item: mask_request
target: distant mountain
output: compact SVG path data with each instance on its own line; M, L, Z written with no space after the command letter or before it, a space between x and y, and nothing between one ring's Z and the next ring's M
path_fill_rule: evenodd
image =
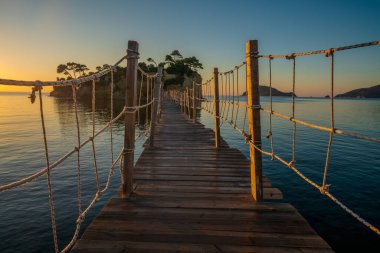
M341 94L334 96L337 98L380 98L380 85L376 85L368 88L363 88L357 89Z
M292 92L284 92L280 91L277 89L272 87L272 96L287 96L291 97L292 96ZM270 88L269 86L260 85L259 89L260 95L261 96L269 96ZM242 95L242 96L246 96L246 92L245 91Z

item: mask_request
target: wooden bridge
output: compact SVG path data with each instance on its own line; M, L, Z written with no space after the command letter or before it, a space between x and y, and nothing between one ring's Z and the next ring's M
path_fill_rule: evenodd
M126 55L113 65L94 74L74 79L47 82L0 79L1 84L32 87L31 99L38 93L46 166L33 174L0 186L0 193L28 184L42 176L47 175L52 232L55 252L112 252L299 252L307 253L332 251L325 241L320 238L293 206L281 202L282 194L278 189L271 187L270 179L263 177L262 155L268 156L294 171L298 176L336 204L367 228L380 235L379 229L361 217L330 193L327 178L331 147L334 136L339 135L372 142L380 143L379 139L335 128L334 117L334 52L357 48L380 45L378 41L322 50L281 55L259 55L257 39L246 42L246 58L243 63L226 72L219 73L218 68L214 68L213 77L201 85L193 82L193 87L179 87L175 90L166 89L166 93L171 99L162 100L163 88L163 67L158 65L156 74L145 72L138 64L139 54L137 41L129 41ZM296 57L306 56L323 54L331 59L330 127L318 125L295 118L295 105ZM45 86L65 86L72 90L75 118L77 145L54 162L50 163L41 89ZM53 169L73 155L77 155L77 181L78 217L71 241L60 251L58 242L51 175ZM322 183L315 182L296 168L296 124L326 132L329 136ZM271 62L275 58L293 60L292 116L273 111ZM83 220L96 202L108 188L115 167L121 161L121 170L122 185L119 196L111 199L82 235L81 239L77 241ZM292 139L292 160L288 161L274 152L272 137L272 116L289 120L293 124ZM97 190L87 206L82 205L80 152L83 147L91 144ZM81 138L76 91L82 84L92 85L92 135L87 139ZM98 130L95 126L96 92L97 80L102 77L106 82L106 75L110 75L110 121ZM100 184L96 159L95 138L109 129L112 160L106 181ZM127 61L125 88L125 106L118 116L113 116L114 73L123 60ZM240 132L249 146L250 161L237 149L230 148L220 135L220 122L224 122ZM261 107L259 84L259 58L269 60L269 109ZM115 160L113 155L112 124L123 117L125 122L124 144ZM134 164L134 153L137 129L150 138L140 159ZM268 138L271 150L262 150L260 114L266 112L269 116ZM214 118L214 130L208 129L194 120L197 108L209 113ZM239 103L239 83L246 85L246 103ZM239 107L245 111L239 126ZM193 114L193 121L187 118L182 111ZM145 121L140 118L141 110L145 111ZM238 77L245 67L245 75ZM219 88L224 98L219 99Z
M250 184L250 163L239 150L231 148L222 139L220 148L214 148L214 132L198 123L194 123L181 113L180 109L169 101L164 101L160 123L156 126L154 147L147 147L137 162L134 171L133 193L127 198L115 197L108 202L97 217L93 220L71 252L222 252L332 252L328 244L320 238L293 206L287 203L281 203L282 194L277 188L273 188L269 179L264 177L263 181L265 202L257 203L252 198Z

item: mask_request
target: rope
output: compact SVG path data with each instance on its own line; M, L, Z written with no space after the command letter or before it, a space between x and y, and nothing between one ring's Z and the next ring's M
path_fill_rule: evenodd
M330 193L326 190L326 188L315 183L303 174L293 166L291 162L287 162L277 155L275 153L274 158L294 171L301 178L308 183L320 191L321 193L329 198L335 203L348 213L357 220L374 232L378 235L380 235L380 230L376 227L361 217L356 213L350 209L337 199ZM261 149L257 146L251 141L250 140L250 145L251 145L257 150L263 154L266 155L271 156L273 155L269 152L265 151Z
M98 167L97 165L96 152L94 140L95 134L95 121L96 97L96 89L95 80L93 80L92 85L92 137L90 138L92 146L92 150L94 167L95 171L96 179L96 185L98 192L100 188L99 183Z
M68 80L58 81L23 81L8 79L0 79L0 84L6 85L25 86L68 86L74 84L72 83L79 85L79 84L94 80L99 78L107 74L108 73L126 59L124 55L122 58L113 65L108 68L101 71L97 73L87 76Z
M75 115L75 121L77 129L77 146L59 159L55 163L50 164L49 158L43 109L42 96L41 92L42 86L37 86L32 89L35 91L39 91L41 119L44 139L46 163L48 165L43 169L32 175L11 183L1 186L0 187L0 192L4 191L26 184L43 175L46 173L48 180L49 202L55 252L59 252L57 236L57 232L55 218L55 213L51 181L51 170L60 164L73 154L77 152L77 186L78 190L77 194L78 204L78 215L76 229L70 242L64 248L61 252L68 252L77 240L82 222L84 221L86 215L103 193L108 189L112 175L114 174L114 167L119 161L126 151L125 149L121 151L116 160L114 160L113 151L113 134L112 129L113 123L120 119L122 116L130 110L137 110L141 108L147 107L157 100L160 101L160 97L153 99L153 91L151 91L151 96L147 96L147 104L133 107L125 107L121 113L117 117L113 118L113 109L114 81L113 70L111 73L111 118L109 123L98 131L96 133L95 122L96 100L96 80L92 78L92 135L85 142L81 143L78 112L77 89L79 83L74 80L71 80L71 84ZM87 207L82 212L81 182L80 153L80 149L91 141L92 146L92 153L95 171L97 191L93 198ZM101 189L99 182L99 175L95 147L95 138L110 127L110 138L111 160L112 160L105 186ZM138 135L137 139L150 134L150 126L148 129ZM154 80L150 80L152 90Z
M139 65L138 68L138 69L141 73L143 75L150 78L154 78L157 77L158 73L148 73L143 70Z
M78 148L76 149L77 155L77 190L78 208L78 212L80 215L82 211L81 190L81 176L80 157L80 149L79 149L81 141L80 140L80 132L79 123L78 112L77 107L78 109L77 100L76 90L77 86L76 85L72 85L72 94L73 98L75 115L75 119L77 131L77 142Z
M234 72L231 73L232 77L232 112L231 119L230 123L233 124L234 115L235 105L235 79Z
M331 57L331 102L330 106L331 114L331 120L330 118L331 123L331 127L332 131L330 133L329 137L329 141L326 155L326 159L323 177L322 190L324 191L328 191L328 186L326 185L326 181L328 169L329 161L331 150L331 146L332 144L335 125L334 120L334 71L334 55L332 52L329 56Z
M237 101L237 111L236 111L234 127L235 129L237 126L237 119L239 112L240 103L239 82L239 69L240 68L236 67L236 85L237 83L236 87Z
M112 164L114 160L113 145L113 126L112 122L113 118L114 105L113 101L114 93L114 78L113 71L111 71L111 87L110 104L111 109L110 116L110 144L111 160L111 164Z
M368 141L380 143L380 139L375 138L366 136L360 134L347 132L343 130L335 128L333 129L326 127L303 121L288 116L277 112L268 110L263 108L261 108L262 111L270 114L271 113L276 116L284 119L292 121L305 126L323 131L328 132L332 132L335 134L343 135L358 139L366 140Z
M43 104L41 91L42 87L36 87L38 90L40 105L40 112L42 128L43 132L43 136L45 152L46 163L47 169L47 181L48 185L49 201L50 210L51 218L52 231L54 244L54 251L57 253L58 251L57 231L56 230L55 211L54 206L53 195L51 181L51 171L48 151L48 147L46 134L46 130L44 117L43 108Z
M107 180L105 184L104 188L99 191L97 191L93 198L91 200L89 204L83 212L79 215L78 216L76 223L76 228L73 236L71 240L65 247L61 252L62 253L68 252L75 243L77 240L80 231L81 225L85 219L86 216L89 211L100 198L102 193L103 193L108 189L111 177L112 177L115 165L120 161L121 161L123 150L122 150L117 157L115 161L114 161L109 169L109 172Z
M270 99L270 111L271 113L269 115L269 129L268 136L270 140L271 152L271 160L275 159L274 158L274 148L273 141L272 122L272 115L273 109L272 90L272 58L269 58L269 83L270 87L269 91Z
M138 104L140 107L141 103L142 92L143 82L143 76L144 78L143 72L139 72L141 73L141 77L140 88L139 93ZM140 110L138 110L137 113L138 121L137 119L138 124L137 122L138 126L140 123Z
M292 93L292 118L295 118L295 87L296 69L296 58L294 57L292 57L293 63L293 74ZM292 159L291 163L295 163L296 159L296 122L293 122L292 141Z
M48 169L48 167L46 167L31 175L16 181L0 186L0 192L3 192L29 183L33 181L43 175L47 173ZM50 170L51 170L59 165L63 162L73 154L79 149L79 150L91 141L91 139L94 139L107 129L110 127L110 123L108 123L101 129L96 133L94 137L89 137L87 140L80 144L80 146L74 148L57 160L57 161L50 165ZM125 107L122 112L116 117L113 119L112 123L114 123L118 120L123 116L125 112Z
M149 99L149 88L151 80L151 78L149 77L147 78L146 91L146 103L148 103ZM145 128L147 128L148 124L148 106L146 106L145 124Z
M351 133L335 128L334 113L334 52L351 49L370 46L379 45L380 41L375 41L371 42L348 46L308 52L295 53L284 55L255 55L255 57L269 58L269 75L270 97L270 111L261 107L261 105L253 105L251 109L259 109L265 112L269 113L269 132L268 137L271 143L271 152L265 151L252 142L251 138L245 131L247 120L247 111L248 107L246 105L242 129L237 126L237 119L240 101L237 102L237 111L235 115L235 80L234 76L236 70L236 81L237 85L236 90L238 95L238 88L239 82L238 71L241 66L245 65L245 63L234 69L220 74L221 79L220 86L225 99L218 101L221 105L221 115L217 118L222 119L221 124L228 119L230 105L232 104L232 112L230 124L233 128L241 133L247 143L263 154L277 160L294 171L298 176L320 191L320 193L326 196L357 220L380 236L380 230L368 222L346 206L332 195L328 190L329 186L325 183L327 182L328 167L331 154L331 150L334 134L338 134L348 136L354 138L380 143L380 139L370 137L355 133ZM331 58L331 97L330 110L331 112L330 127L326 127L302 121L295 118L295 104L296 74L296 57L310 55L315 54L325 54L325 56ZM297 123L308 127L325 131L329 133L329 142L327 147L326 158L323 175L323 180L321 185L319 185L301 173L294 165L296 161L296 143ZM285 58L289 60L293 60L292 81L292 111L291 116L289 116L273 111L272 86L272 60L276 58ZM292 121L292 159L289 163L283 159L278 155L274 153L274 149L272 127L272 115ZM209 86L207 82L202 85L202 91L208 95ZM208 103L211 101L204 99L205 105L200 108L209 113ZM232 82L232 94L231 91L231 74L233 79Z
M231 82L230 73L229 71L226 75L226 79L228 80L226 83L226 95L228 91L228 96L226 102L228 106L227 109L227 113L225 119L227 122L228 118L230 106L231 101L230 103L231 86Z
M246 105L245 108L244 119L243 123L242 134L246 133L245 132L245 130L247 119L247 109L248 109ZM247 79L244 80L246 80L245 84L246 88L246 91L248 91L247 86L248 88L247 83ZM248 92L246 92L246 102L248 98Z
M358 48L371 46L380 45L380 40L376 41L374 41L366 43L357 44L353 45L340 47L327 49L312 51L306 52L294 53L283 55L259 55L255 57L268 58L289 58L289 56L293 56L295 57L313 55L319 54L323 54L327 55L334 52L352 49Z

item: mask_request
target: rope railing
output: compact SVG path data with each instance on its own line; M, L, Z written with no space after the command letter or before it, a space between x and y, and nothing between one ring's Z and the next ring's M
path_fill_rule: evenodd
M248 144L261 153L270 157L280 162L291 169L302 179L311 185L334 202L345 211L353 217L378 235L380 235L380 230L345 205L329 192L331 185L327 183L328 175L328 170L334 135L341 135L356 139L379 143L380 139L363 135L359 133L354 133L337 128L335 123L334 96L334 75L335 53L340 51L372 46L380 45L380 40L371 42L320 50L282 55L260 55L256 52L247 53L246 57L259 58L267 58L269 65L269 109L263 108L259 105L247 106L244 102L240 101L240 94L237 87L243 81L239 79L239 70L244 66L248 67L245 62L227 71L219 73L219 87L218 101L220 108L220 114L216 115L212 107L214 101L210 98L215 97L213 89L213 80L209 80L201 84L203 97L200 99L201 103L200 109L220 119L220 125L214 128L219 128L225 122L229 123L231 127L240 133ZM301 120L296 117L296 101L295 97L296 83L296 57L312 55L323 54L330 59L330 127L316 124ZM297 124L329 133L329 139L326 154L322 182L319 184L307 177L296 168L296 158ZM292 61L292 81L291 116L280 113L273 110L272 77L272 61L277 58L284 58ZM272 115L292 122L291 160L288 162L279 155L275 153L275 147L273 139ZM250 134L246 129L248 122L248 110L259 110L269 115L269 128L267 137L270 143L270 152L261 148L261 143L254 143ZM238 115L243 115L242 108L245 110L244 115L239 123ZM247 76L245 79L246 91L247 89ZM219 96L222 93L222 99Z
M97 73L88 76L77 78L67 80L57 81L23 81L8 79L1 79L0 77L0 84L5 85L26 86L65 86L74 84L78 85L89 81L95 80L107 74L112 71L112 70L126 59L126 56L124 56L113 65Z
M288 59L293 57L306 56L314 55L319 54L324 54L328 56L335 52L353 49L371 46L380 45L380 40L376 40L378 41L375 41L346 46L339 47L326 49L311 51L297 53L293 53L281 55L258 55L255 57L262 58L266 58L270 59L279 58L283 58Z
M136 125L137 126L133 131L137 131L135 137L135 141L149 136L151 132L153 109L154 102L160 103L160 97L155 97L153 90L156 85L156 79L160 80L161 77L156 73L146 73L140 67L136 68L141 76L139 90L134 94L138 94L138 104L135 106L125 106L119 114L115 117L113 115L114 106L113 102L114 98L114 70L124 59L139 58L134 56L124 56L115 64L110 67L95 74L89 76L68 80L54 82L28 81L22 81L6 79L0 79L0 83L6 85L33 86L33 92L38 91L40 104L40 111L43 137L45 152L46 167L33 174L13 182L8 183L4 185L0 185L0 193L25 185L46 174L48 182L49 201L52 232L55 252L68 252L75 243L78 237L81 226L87 214L108 188L116 166L119 162L119 168L123 185L124 184L123 173L123 161L125 154L132 152L123 147L115 159L114 154L112 127L114 123L124 117L128 114L138 112L136 116L139 118ZM48 148L46 128L43 110L43 99L41 91L43 86L71 86L72 94L73 107L75 114L76 138L77 146L52 163L50 161ZM78 213L76 221L76 227L70 242L59 251L55 215L51 175L52 170L76 153L77 177L77 191ZM111 92L110 97L111 118L108 123L98 130L95 127L96 95L96 83L97 79L109 73L111 74L110 88ZM81 178L81 159L80 150L91 142L92 157L96 184L96 192L87 206L83 210L82 203ZM78 104L77 91L82 83L88 82L92 80L92 98L91 96L92 125L91 136L83 142L81 139L78 114ZM98 163L95 148L95 138L108 129L110 130L110 142L111 164L108 170L108 176L104 183L100 183ZM145 122L143 129L140 126L140 110L146 109ZM144 89L146 93L144 100L142 98L142 93ZM158 89L162 88L161 82L159 81ZM147 113L152 110L152 114Z

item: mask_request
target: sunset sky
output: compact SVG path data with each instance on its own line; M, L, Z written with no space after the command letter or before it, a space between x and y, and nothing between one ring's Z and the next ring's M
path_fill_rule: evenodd
M218 67L222 71L230 69L244 61L245 53L245 42L250 39L259 39L260 54L281 54L329 48L371 41L380 39L379 19L380 1L349 0L341 1L269 0L265 1L179 0L126 0L122 1L72 0L0 0L0 78L23 80L56 80L56 68L58 64L73 61L85 64L92 70L97 66L105 63L112 64L124 55L128 40L137 40L140 44L141 62L150 57L163 62L165 55L177 48L184 56L196 56L206 67L201 72L204 79L209 79L213 67ZM354 88L367 87L380 84L380 46L340 52L336 54L336 93L348 91ZM329 59L321 55L297 59L297 96L323 96L328 94L329 66ZM284 60L276 60L273 64L274 86L284 91L289 91L291 87L291 62ZM267 84L267 60L260 60L260 79L262 84ZM0 86L0 91L17 90L14 88ZM21 88L27 92L31 88Z

